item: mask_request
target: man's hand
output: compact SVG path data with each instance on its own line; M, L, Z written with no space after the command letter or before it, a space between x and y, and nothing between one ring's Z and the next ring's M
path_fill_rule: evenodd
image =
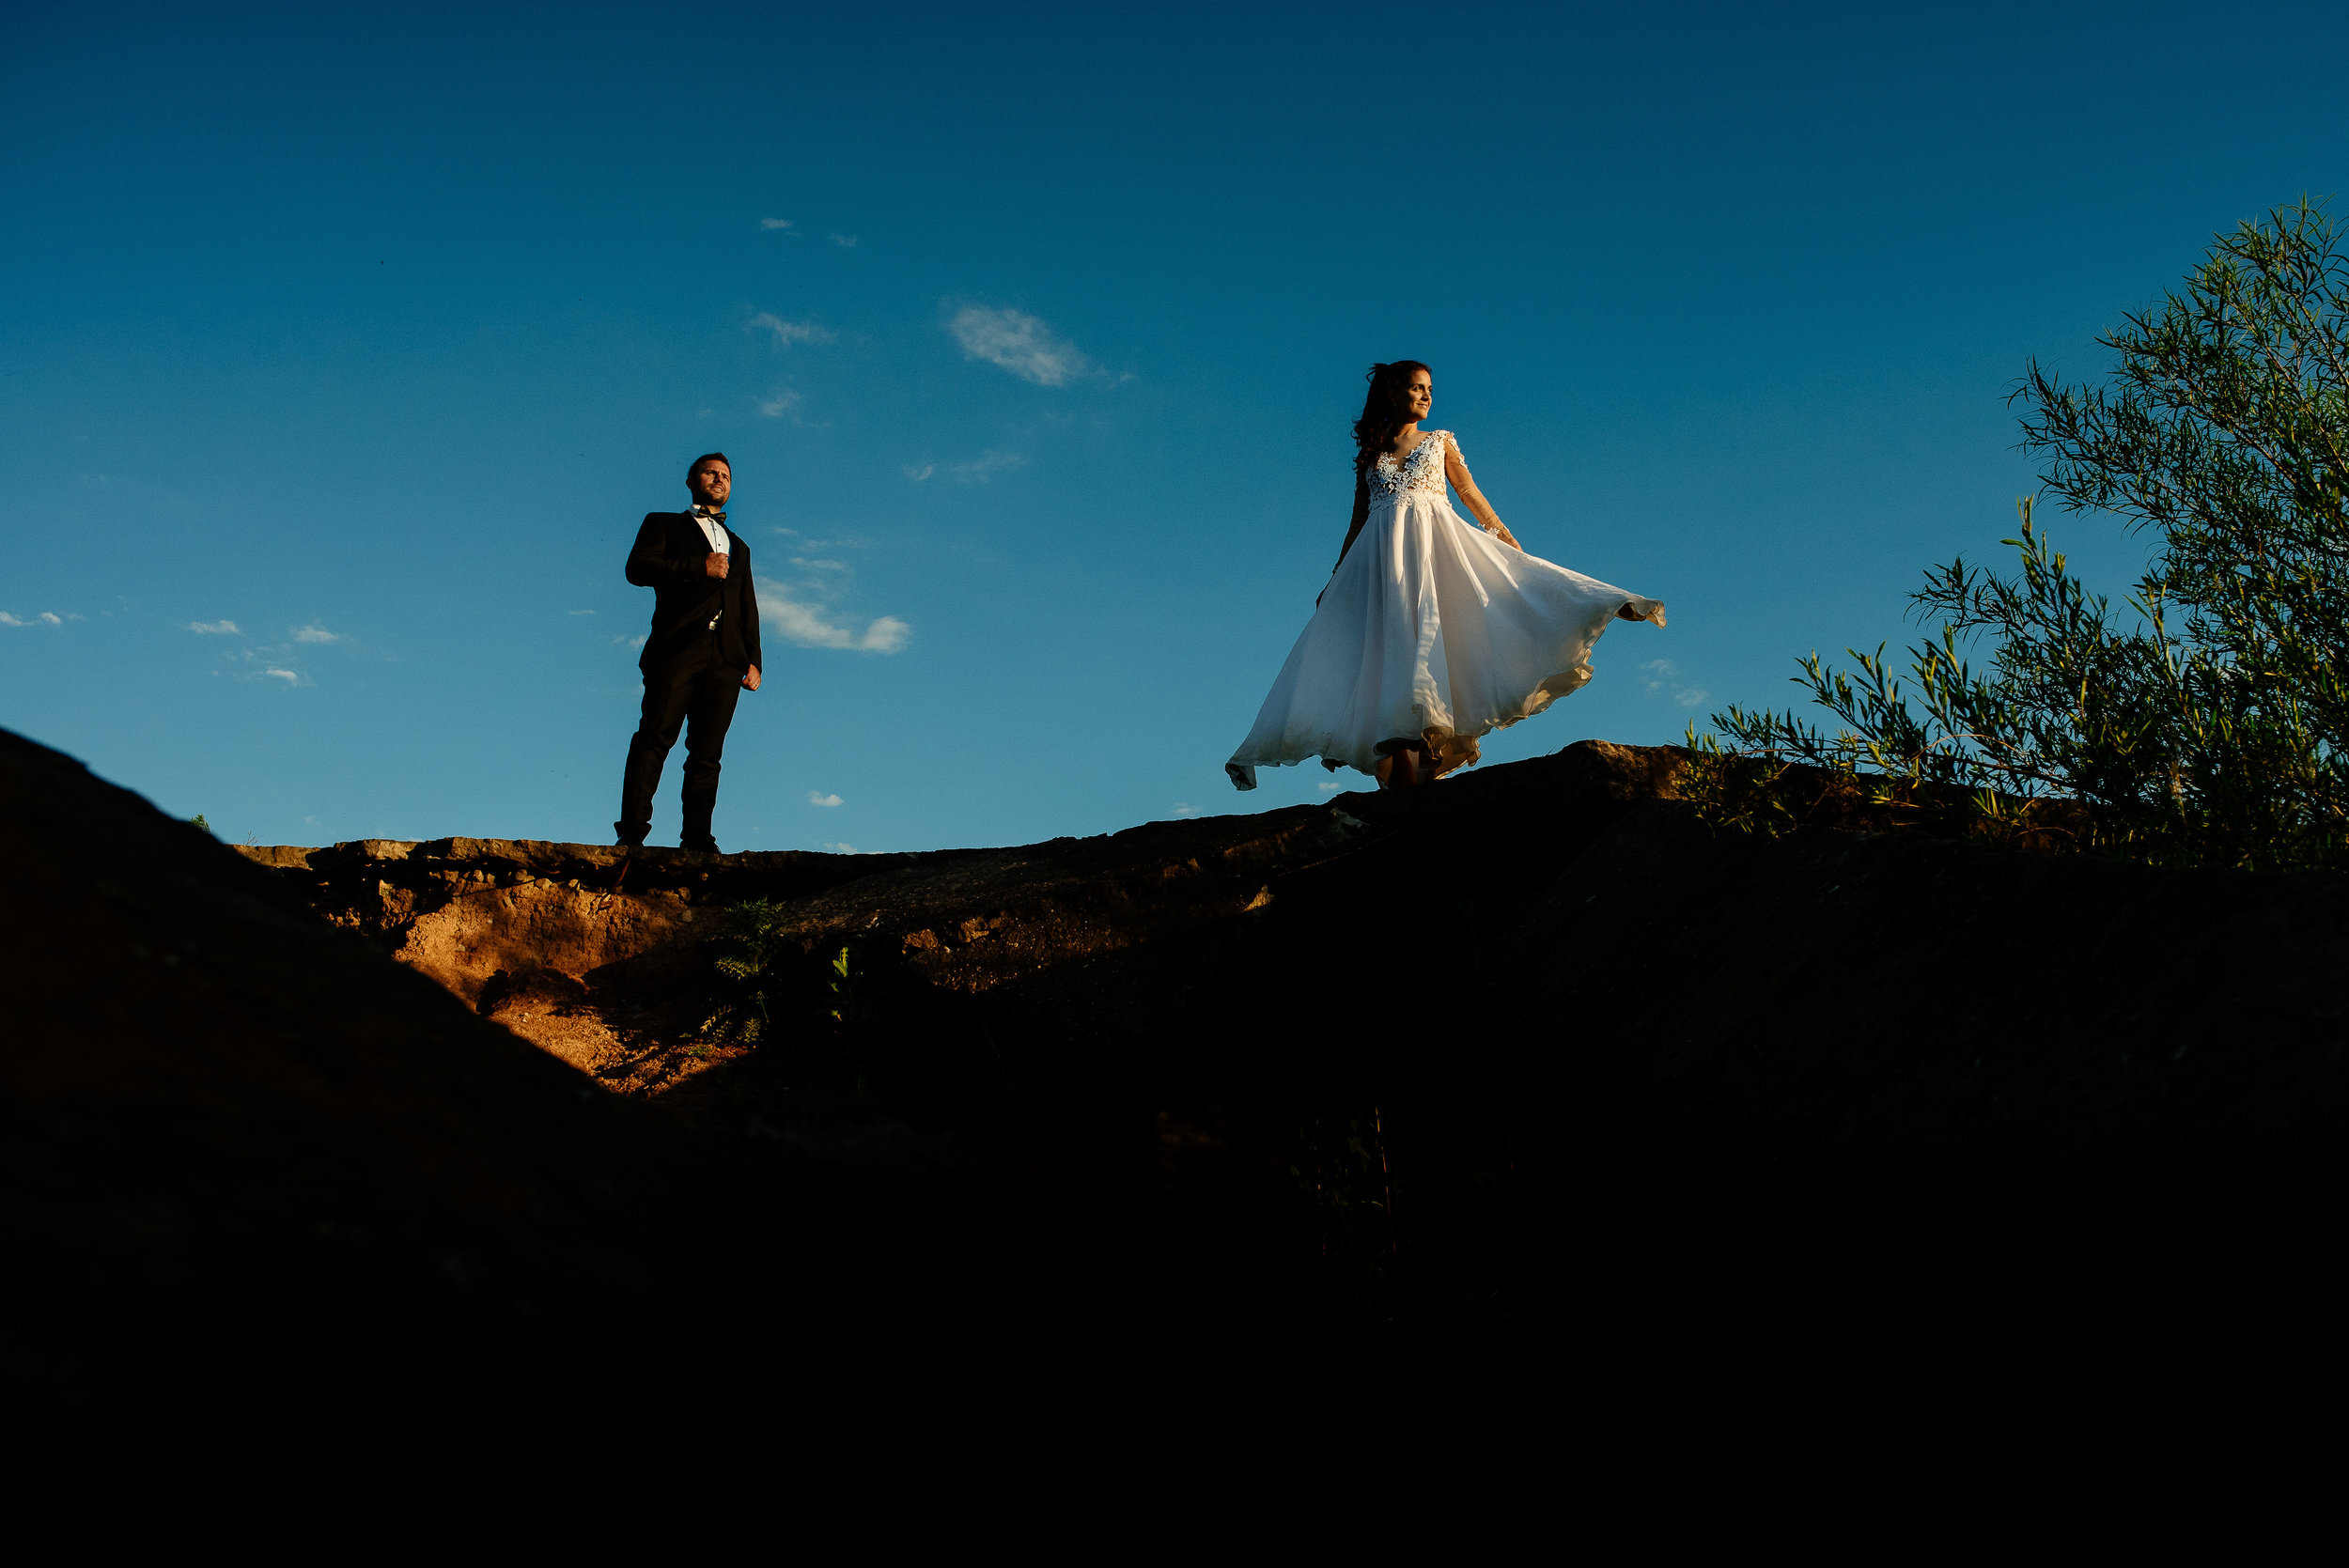
M726 553L711 552L705 557L705 576L714 580L723 580L728 574L730 558Z
M760 670L753 664L739 682L744 690L754 691L759 689L760 681Z

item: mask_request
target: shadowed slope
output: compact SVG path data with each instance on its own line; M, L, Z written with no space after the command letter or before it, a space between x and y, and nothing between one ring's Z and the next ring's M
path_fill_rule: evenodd
M1678 810L1659 804L1632 812L1531 908L1505 962L1539 973L1552 932L1579 927L1578 988L1595 1005L1641 1023L1598 1051L1575 1044L1576 1085L1675 1156L1709 1143L1881 1183L2029 1161L2047 1169L2097 1167L2126 1182L2193 1163L2280 1181L2349 1166L2349 877L2170 871L2083 856L1999 852L1944 840L1820 831L1772 842L1708 833ZM1513 1026L1568 1046L1534 1007L1518 1006Z
M105 1363L232 1330L260 1340L333 1320L399 1324L406 1335L515 1324L557 1329L656 1309L669 1290L661 1220L679 1188L705 1180L703 1159L668 1127L472 1014L445 991L319 920L272 875L54 752L0 733L0 820L8 824L0 898L13 914L0 970L10 1002L5 1054L7 1221L19 1285L10 1292L9 1376L67 1391Z
M1009 848L884 857L724 856L466 839L234 853L37 745L0 736L1 894L29 918L0 958L19 1012L5 1054L11 1244L48 1288L13 1296L12 1375L64 1394L130 1354L326 1327L348 1351L387 1324L445 1343L641 1346L673 1320L851 1325L863 1335L1203 1331L1392 1321L1492 1328L1532 1316L1708 1308L1721 1289L1808 1300L1958 1267L1974 1293L2039 1289L2096 1259L2214 1270L2332 1226L2343 1167L2349 879L2192 875L1904 835L1810 831L1775 842L1712 836L1673 799L1678 753L1589 743L1412 791ZM744 1048L703 1043L726 909L756 897L812 958L849 955L839 1017Z

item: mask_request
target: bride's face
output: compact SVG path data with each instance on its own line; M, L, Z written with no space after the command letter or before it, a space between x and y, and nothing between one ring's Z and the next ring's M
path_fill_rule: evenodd
M1428 371L1414 371L1404 394L1405 409L1411 420L1416 421L1425 417L1432 406L1432 380Z

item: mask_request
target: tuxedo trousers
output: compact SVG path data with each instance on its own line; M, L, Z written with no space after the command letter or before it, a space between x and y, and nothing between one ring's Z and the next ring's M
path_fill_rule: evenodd
M621 817L615 827L621 838L638 842L650 831L653 802L667 756L683 728L687 757L683 769L681 842L690 846L710 839L725 737L740 693L744 670L726 664L716 633L708 631L644 672L644 693L640 723L630 743L625 768Z

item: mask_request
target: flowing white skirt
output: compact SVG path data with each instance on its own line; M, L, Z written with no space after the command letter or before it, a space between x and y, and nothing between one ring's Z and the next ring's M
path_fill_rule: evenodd
M1291 765L1314 757L1376 776L1381 760L1398 742L1422 741L1439 773L1477 761L1476 737L1536 714L1590 679L1590 649L1623 609L1662 627L1664 606L1511 548L1459 516L1440 493L1416 492L1376 500L1363 529L1334 573L1258 714L1253 728L1225 767L1237 789L1253 789L1257 765Z

